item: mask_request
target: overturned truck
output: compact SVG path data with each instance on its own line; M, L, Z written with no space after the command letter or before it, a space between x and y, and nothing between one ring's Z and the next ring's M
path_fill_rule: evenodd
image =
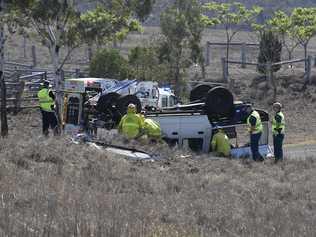
M249 136L247 132L246 123L249 112L250 104L239 101L235 101L232 93L226 88L221 86L203 85L199 85L190 92L190 103L183 105L176 105L157 110L148 109L144 112L146 117L154 120L160 124L164 140L169 144L189 149L195 152L207 152L211 151L210 145L214 128L219 127L223 128L228 136L231 140L233 157L242 157L250 155ZM96 132L100 129L112 129L117 126L121 118L126 112L129 103L135 104L139 113L143 108L140 98L132 94L123 97L112 93L100 97L94 105L89 104L89 100L82 102L82 118L77 118L85 120L84 126L90 130ZM261 117L264 129L260 142L259 150L262 156L268 156L272 153L269 144L269 117L268 113L260 109L256 109L259 113Z

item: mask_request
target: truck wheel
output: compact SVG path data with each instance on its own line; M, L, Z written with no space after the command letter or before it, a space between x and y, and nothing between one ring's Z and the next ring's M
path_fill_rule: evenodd
M123 115L127 113L127 108L129 104L134 104L136 106L137 112L138 113L140 113L142 109L141 103L137 96L133 95L125 95L127 96L122 96L118 99L117 103L118 109L119 109L121 114Z
M209 85L202 84L195 87L190 93L190 101L205 101L208 91L213 88Z
M191 151L196 152L201 152L203 148L203 140L199 139L190 138L192 139L188 139L188 145L191 150Z
M211 89L207 94L207 96L205 104L205 110L210 122L216 120L220 119L225 118L231 119L234 115L235 114L234 105L234 99L232 93L227 89L223 87L218 86Z
M96 108L97 111L103 113L110 109L111 109L112 106L117 104L118 98L121 96L117 93L113 92L100 96L100 97L97 103Z

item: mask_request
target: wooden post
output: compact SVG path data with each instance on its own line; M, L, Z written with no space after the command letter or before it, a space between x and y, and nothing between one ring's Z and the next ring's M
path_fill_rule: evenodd
M306 69L306 73L305 71L306 75L306 81L310 84L312 83L311 76L312 60L312 56L308 56L307 60Z
M78 69L75 69L75 76L78 78L80 78L80 68L76 68Z
M206 44L206 66L209 66L210 64L210 45L208 41Z
M223 78L224 83L225 82L228 82L228 64L226 58L222 58L221 62L222 61Z
M31 66L36 67L37 65L36 50L36 49L35 45L32 45L32 59L33 65Z
M24 90L25 82L23 81L19 81L17 86L17 90L15 98L15 105L14 114L16 114L20 111L22 99L22 97Z
M6 87L4 78L4 74L3 71L0 70L0 79L1 97L1 131L1 135L2 137L6 137L8 134L7 114L6 101Z
M23 57L26 58L27 57L26 52L26 46L27 42L26 37L27 36L23 35Z
M246 68L246 63L245 65L246 61L246 43L242 43L241 52L241 62L242 60L241 68Z
M92 48L89 46L87 50L87 55L88 53L87 57L88 55L88 62L91 62L92 56Z

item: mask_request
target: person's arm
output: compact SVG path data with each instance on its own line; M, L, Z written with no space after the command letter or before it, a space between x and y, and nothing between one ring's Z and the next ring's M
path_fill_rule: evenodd
M122 131L122 129L123 121L125 117L122 117L118 126L118 132L121 133Z
M251 127L250 128L250 132L251 132L255 131L256 127L257 120L254 116L250 116L249 120Z
M54 100L55 100L55 96L53 92L51 91L49 91L49 96Z
M280 126L282 122L282 117L278 114L275 115L276 124L276 128L274 130L278 132L279 133L281 133L282 129L281 127L280 129Z

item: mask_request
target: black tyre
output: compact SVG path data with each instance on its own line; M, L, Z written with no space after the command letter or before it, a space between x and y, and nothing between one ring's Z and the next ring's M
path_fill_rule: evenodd
M208 92L205 104L205 109L207 114L210 121L212 121L224 118L230 119L234 116L235 112L234 107L234 99L232 94L228 89L218 86L220 87L215 87L213 88Z
M141 103L139 99L138 99L136 95L125 95L127 96L122 96L118 99L117 104L117 106L121 114L123 115L127 113L127 108L129 104L134 104L136 106L137 112L138 113L140 113L142 109Z
M203 148L203 141L202 139L190 138L192 139L188 139L188 145L191 150L191 151L196 152L201 152Z
M211 87L213 86L207 85L199 85L195 87L190 93L190 99L191 103L193 101L205 101L205 100L207 96L208 91L213 88Z
M111 110L112 106L115 106L117 103L120 96L118 93L113 92L101 96L98 101L96 106L96 110L99 112L104 113L108 110Z

